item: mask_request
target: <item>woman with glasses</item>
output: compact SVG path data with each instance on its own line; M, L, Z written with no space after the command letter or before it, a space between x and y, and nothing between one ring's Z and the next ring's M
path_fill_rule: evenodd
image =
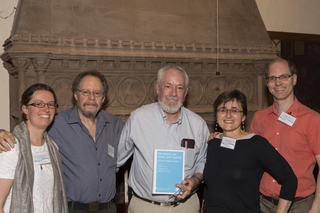
M13 133L18 144L9 152L0 153L0 213L18 212L21 213L63 213L67 212L67 202L65 193L60 155L56 144L47 135L46 130L53 120L58 105L56 103L56 96L52 88L44 84L35 84L27 88L22 95L21 100L22 122L15 127Z
M243 127L247 116L247 105L246 96L238 90L231 90L220 94L214 103L214 116L216 120L216 127L222 128L222 133L218 134L209 142L208 146L207 159L204 171L204 176L205 184L203 213L219 212L220 213L260 213L259 198L259 184L264 170L268 171L281 185L281 190L280 195L275 195L275 202L278 202L277 213L282 213L287 212L294 197L297 185L297 181L296 177L288 163L266 139L258 135L246 132Z

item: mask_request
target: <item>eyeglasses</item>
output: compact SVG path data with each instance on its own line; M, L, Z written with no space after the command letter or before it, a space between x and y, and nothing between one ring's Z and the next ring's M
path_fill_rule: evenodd
M88 90L77 90L84 96L88 96L92 93L95 97L101 97L103 94L103 92L98 90L92 92Z
M221 108L217 110L218 113L224 115L228 113L229 111L233 116L237 116L238 114L244 112L234 108L232 109Z
M25 106L33 106L37 108L44 108L47 104L48 108L53 109L58 108L58 104L57 104L53 102L46 103L42 102L36 102L28 104Z
M280 81L284 81L288 80L292 75L293 77L292 73L291 75L282 75L278 77L273 76L267 77L266 76L266 81L269 82L275 82L278 78Z

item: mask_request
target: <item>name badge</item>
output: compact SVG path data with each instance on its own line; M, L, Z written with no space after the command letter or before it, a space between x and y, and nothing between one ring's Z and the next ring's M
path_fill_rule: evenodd
M50 158L48 152L41 152L39 153L34 153L33 156L34 165L38 165L49 164L51 163Z
M294 124L296 120L296 118L284 112L282 112L279 117L278 120L286 124L291 127L292 127L293 123Z
M221 140L221 145L219 146L226 148L234 150L236 143L236 139L231 138L227 137L223 137L222 142Z
M114 158L114 147L112 147L109 143L108 146L108 155L113 158Z

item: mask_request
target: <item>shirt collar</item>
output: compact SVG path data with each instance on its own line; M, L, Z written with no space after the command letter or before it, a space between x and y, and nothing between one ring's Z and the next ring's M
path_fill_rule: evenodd
M78 111L78 107L76 106L74 106L71 110L69 118L68 123L78 123L82 124ZM98 117L98 121L97 124L100 124L104 125L109 122L106 116L103 115L103 113L99 113L102 111L98 112L97 119Z
M157 102L158 109L161 115L165 122L166 121L168 124L167 118L162 108L161 107L159 102ZM177 121L173 123L177 123L180 124L182 123L182 119L184 112L184 107L182 106L180 110L180 115Z
M300 103L296 97L294 97L294 100L292 104L288 109L286 112L287 113L294 116L297 114ZM268 108L268 114L269 114L273 113L277 115L277 113L278 115L274 102L272 106Z
M294 97L294 99L293 103L289 108L287 111L287 113L293 116L296 116L297 115L300 103L296 97Z

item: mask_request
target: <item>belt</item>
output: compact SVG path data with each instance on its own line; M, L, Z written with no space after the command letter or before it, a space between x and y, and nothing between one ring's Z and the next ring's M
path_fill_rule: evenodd
M113 203L114 205L114 201L112 200L107 203L91 203L87 204L76 202L68 202L68 208L72 210L77 210L89 212L100 211L98 210L106 209L110 208Z
M161 206L170 206L179 204L179 202L159 202L146 199L141 197L134 192L133 191L133 195L137 198L146 202Z
M260 193L260 196L265 199L271 202L275 205L278 205L279 201L279 198L277 197L272 197L266 196ZM308 197L310 196L308 196L306 197L298 197L294 198L292 202L295 202L300 201Z

